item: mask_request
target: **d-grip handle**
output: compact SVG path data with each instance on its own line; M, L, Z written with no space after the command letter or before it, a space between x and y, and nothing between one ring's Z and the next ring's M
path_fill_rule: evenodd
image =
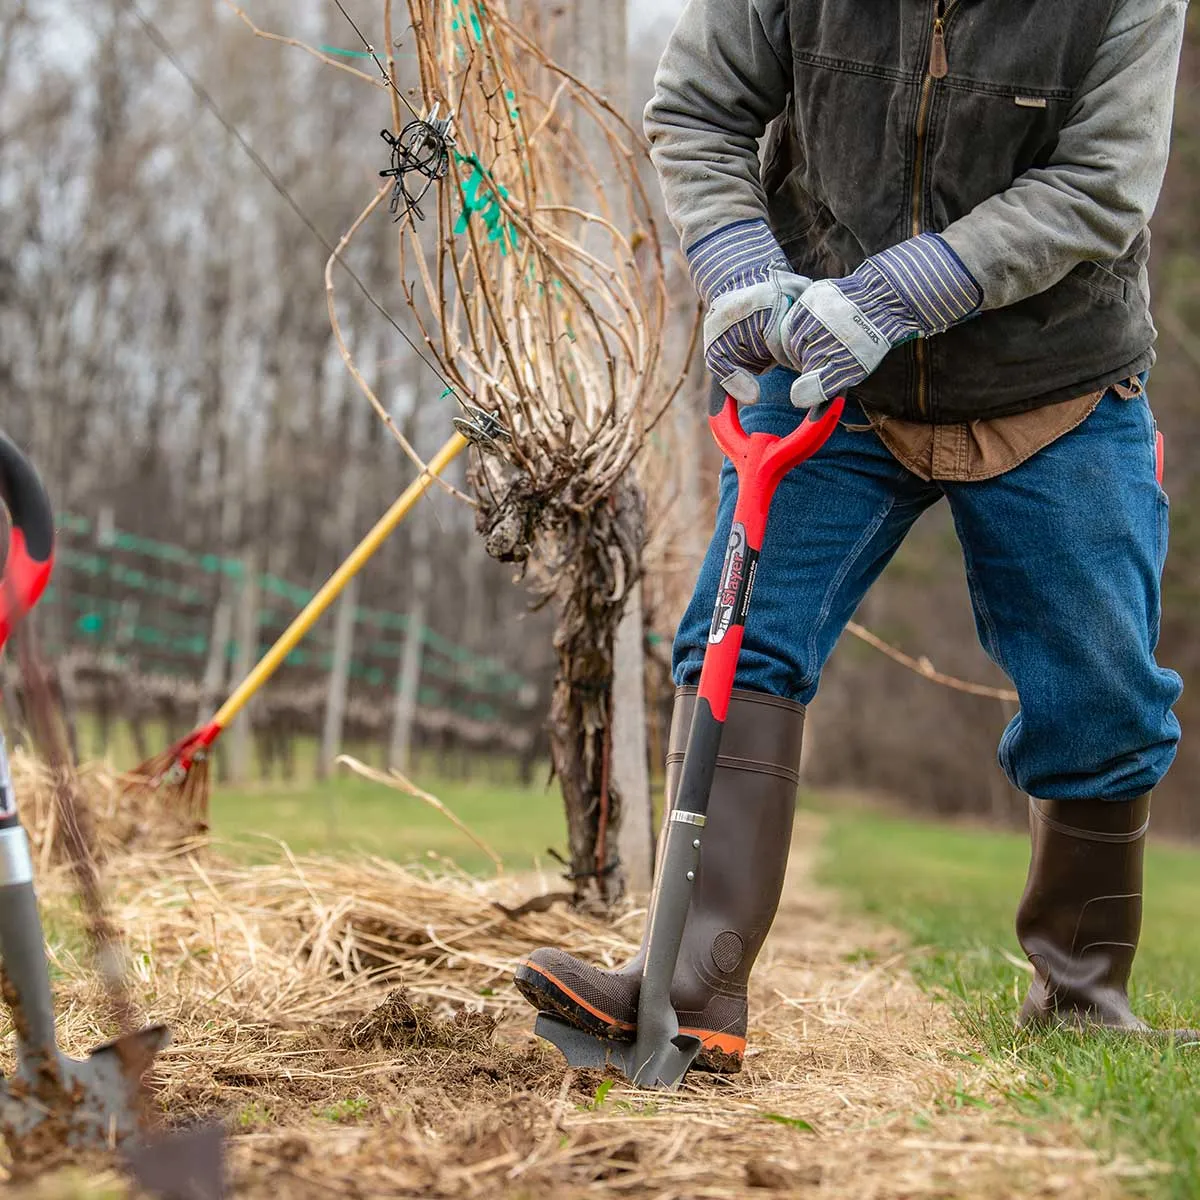
M52 571L54 545L53 512L47 492L32 465L11 440L0 432L0 498L9 512L11 523L8 551L0 580L0 648L4 644L17 623L35 605L45 589Z
M792 469L816 453L834 432L844 407L844 398L838 396L821 410L813 410L793 432L782 437L764 433L747 434L741 425L736 401L727 395L720 409L709 416L713 436L734 467L738 478L738 494L699 684L699 699L693 726L694 738L709 720L714 726L698 745L696 755L685 756L685 773L689 756L698 761L711 756L715 765L716 746L732 692L745 624L771 502L780 481ZM697 790L706 796L710 776L697 775Z
M752 473L755 489L772 489L786 473L812 456L831 437L844 408L844 397L838 397L824 405L809 411L802 423L791 433L781 437L763 433L747 434L741 424L737 401L731 396L715 392L710 407L709 424L714 437L723 453L730 459L739 476L739 498L752 481L747 476Z

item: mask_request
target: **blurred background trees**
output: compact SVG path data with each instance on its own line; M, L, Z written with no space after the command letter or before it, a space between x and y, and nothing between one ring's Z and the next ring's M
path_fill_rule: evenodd
M412 469L354 389L331 340L322 279L326 252L151 42L124 0L82 6L17 0L0 12L0 398L3 428L33 453L63 517L63 556L54 594L39 613L41 636L89 719L88 738L111 719L190 724L226 691L254 636L263 645L412 477ZM413 740L442 747L449 769L478 754L531 769L554 667L547 615L533 614L510 569L487 560L468 511L437 489L368 568L342 622L351 639L344 703L329 716L336 615L330 615L250 716L263 759L284 770L291 728L335 744L359 739L403 761ZM356 81L294 49L258 40L225 4L177 5L142 0L185 62L329 241L335 241L377 184L389 111ZM806 773L812 785L884 792L916 808L1020 823L1025 809L996 767L994 749L1010 707L940 689L848 637L836 653L812 711ZM1200 110L1197 18L1193 12L1178 96L1174 155L1155 229L1154 282L1161 342L1151 395L1166 440L1173 523L1160 658L1191 679L1200 651L1190 626L1200 598L1200 505L1196 465L1200 426ZM924 518L858 617L882 637L954 675L1003 685L976 642L957 545L945 512ZM702 421L703 371L672 419L671 453L687 458L668 495L649 486L651 504L682 505L694 518L669 546L649 546L644 599L651 771L661 771L664 656L710 525L717 462ZM440 383L353 286L338 301L355 357L405 434L425 453L444 441L453 412ZM257 24L320 44L355 50L353 34L333 4L256 0L248 11ZM628 109L638 113L677 5L668 1L631 8ZM350 248L351 265L392 313L399 314L392 226L380 212ZM1189 802L1200 759L1185 735L1178 764L1160 791L1159 828L1200 835L1200 814ZM396 702L410 631L421 629L417 703ZM1179 712L1187 732L1196 700L1186 691Z

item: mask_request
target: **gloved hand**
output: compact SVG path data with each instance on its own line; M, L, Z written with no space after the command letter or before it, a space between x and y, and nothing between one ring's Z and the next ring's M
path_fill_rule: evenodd
M692 279L708 310L704 324L705 359L709 369L724 389L741 403L755 403L759 395L756 377L784 359L779 333L784 313L812 281L791 271L787 258L764 220L736 222L707 236L686 251Z
M798 408L811 408L844 393L871 374L892 347L913 339L935 335L979 312L983 297L981 288L948 244L937 234L922 234L866 259L857 270L845 278L814 282L782 316L779 333L784 362L802 373L791 388L791 402Z

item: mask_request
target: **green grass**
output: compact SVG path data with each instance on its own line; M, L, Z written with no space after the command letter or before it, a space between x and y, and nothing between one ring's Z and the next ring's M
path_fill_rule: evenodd
M405 862L449 859L468 873L490 874L494 869L491 859L443 815L419 799L357 777L341 766L326 783L315 780L317 745L312 737L295 738L295 780L283 781L278 766L271 781L259 781L257 759L251 761L252 781L242 785L213 784L210 815L214 834L250 862L276 859L280 840L297 853L320 852L343 857L366 853ZM540 863L556 874L560 867L547 856L547 847L566 852L566 827L558 785L546 786L547 766L540 763L531 787L518 784L515 762L472 762L473 777L450 780L439 777L434 754L419 755L412 769L412 780L443 802L458 818L502 858L506 870L521 871ZM114 722L105 756L118 769L133 769L139 759L126 723ZM82 759L101 756L98 727L87 713L77 723ZM146 723L148 753L166 749L173 737L160 723ZM381 747L346 745L345 751L379 768Z
M371 1106L371 1101L368 1096L360 1095L354 1098L347 1097L316 1111L316 1115L323 1119L337 1123L347 1124L355 1122L367 1113Z
M1200 1048L1175 1048L1064 1033L1034 1038L1014 1031L1013 1019L1029 977L1003 955L1020 955L1013 928L1014 910L1024 882L1028 851L1027 838L857 811L832 813L823 876L862 909L903 930L930 952L915 957L914 972L923 987L949 997L963 1026L965 1052L977 1050L1006 1067L998 1073L1004 1097L1022 1119L1035 1123L1066 1117L1080 1125L1086 1140L1104 1154L1166 1164L1171 1171L1127 1183L1131 1194L1170 1200L1194 1200L1200 1193ZM1148 852L1144 936L1134 975L1134 1005L1147 1020L1160 1027L1200 1026L1200 853L1177 847L1155 847Z
M317 852L345 856L364 853L409 862L448 858L468 872L487 874L494 869L488 856L439 812L420 800L339 770L330 781L215 789L211 802L212 832L252 860L277 858L277 845L263 838L284 840L295 853ZM560 868L545 854L548 846L565 853L566 833L561 799L556 786L526 788L510 783L492 784L483 779L446 781L419 772L414 782L441 800L459 819L503 859L506 871L529 869L538 860L556 873Z

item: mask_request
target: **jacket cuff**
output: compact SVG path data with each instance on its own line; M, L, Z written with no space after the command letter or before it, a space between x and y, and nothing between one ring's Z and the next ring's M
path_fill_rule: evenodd
M790 263L765 220L757 219L730 224L707 235L687 249L686 254L692 279L698 293L707 305L724 292L766 280L771 271L791 271Z
M870 262L886 279L908 308L926 336L942 332L976 314L984 301L982 288L947 242L939 234L921 234L871 257Z

